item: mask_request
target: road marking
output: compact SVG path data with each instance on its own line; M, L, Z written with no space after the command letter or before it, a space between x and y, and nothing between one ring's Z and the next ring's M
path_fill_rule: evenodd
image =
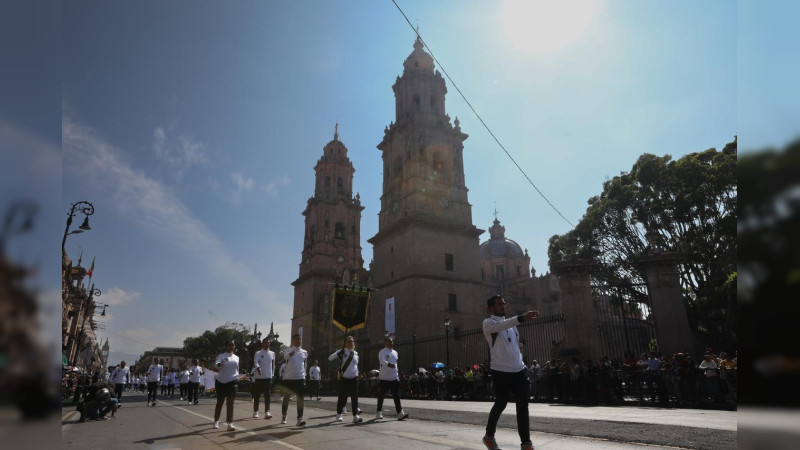
M62 414L62 439L64 434L69 428L70 428L72 424L68 423L64 423L72 419L78 412L74 410L71 411L67 412L66 414Z
M463 448L484 449L484 444L477 444L467 443L462 440L455 441L450 439L428 436L418 433L403 432L387 430L370 430L378 433L401 438L404 438L416 441L420 441L452 448Z
M264 438L269 441L294 450L305 450L301 448L285 442L279 439L274 437L267 434L260 434L253 431L247 429L236 423L236 431L242 431L252 436L258 436ZM186 412L202 418L211 422L213 422L213 418L203 415L182 407L175 405L169 403L161 400L161 403Z

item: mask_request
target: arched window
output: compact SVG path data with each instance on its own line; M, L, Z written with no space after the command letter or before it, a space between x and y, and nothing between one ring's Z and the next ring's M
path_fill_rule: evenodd
M400 175L402 170L403 165L402 158L398 156L395 160L393 169L393 173L394 177L396 177Z
M338 177L337 180L337 186L340 190L343 186L343 181L341 177Z
M335 233L334 235L335 239L344 239L344 224L338 221L335 225Z
M413 98L415 106L418 108L419 108L421 104L421 100L419 94L414 94L414 98Z
M330 187L331 183L331 178L330 176L326 176L325 179L325 187Z

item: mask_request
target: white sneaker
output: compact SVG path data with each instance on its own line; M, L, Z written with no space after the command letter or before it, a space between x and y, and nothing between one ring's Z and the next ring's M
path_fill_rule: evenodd
M233 424L234 423L228 423L227 426L227 431L235 431L236 428L235 427Z
M353 419L353 423L358 423L362 422L362 418L358 415L354 415Z
M256 410L256 412L254 412L252 417L255 418L259 418L259 414Z
M382 412L380 411L379 410L376 414L375 419L383 419Z
M296 425L297 426L304 426L306 425L306 421L302 418L298 418Z
M184 399L184 397L180 397L180 401L183 401Z
M265 419L271 419L272 417L272 416L270 412L271 411L266 411L265 415Z
M281 424L286 424L287 422L287 416L283 415L285 416L282 416Z
M219 429L219 421L215 421L213 427L215 429Z
M399 412L397 416L397 420L403 420L407 418L408 418L408 413L405 413L402 409L401 412Z
M147 405L148 406L152 405L151 404L148 400Z
M348 413L347 408L345 407L343 407L342 412L343 415L347 415Z
M337 414L336 419L337 422L342 422L343 418L342 419L342 414Z

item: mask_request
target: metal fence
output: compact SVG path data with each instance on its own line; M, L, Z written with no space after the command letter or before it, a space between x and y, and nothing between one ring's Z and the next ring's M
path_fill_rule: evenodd
M401 355L401 370L407 371L421 367L428 369L436 362L447 364L448 352L450 367L465 369L477 364L489 364L489 348L481 328L428 337L399 340L394 341L394 349ZM554 345L564 339L564 319L563 314L543 316L534 321L517 325L520 335L520 341L524 344L523 353L525 361L529 363L533 359L543 362L553 357ZM359 347L360 365L359 370L367 372L378 367L378 352L385 346L381 343L363 344Z

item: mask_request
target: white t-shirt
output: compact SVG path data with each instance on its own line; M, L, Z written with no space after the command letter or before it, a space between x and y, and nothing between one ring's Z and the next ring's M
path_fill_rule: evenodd
M189 370L189 382L195 383L199 383L200 381L200 377L203 373L202 369L198 366L192 366Z
M254 356L254 366L261 368L261 373L255 372L254 377L256 379L269 379L273 378L275 361L274 351L261 349Z
M184 370L180 372L180 377L179 382L180 384L184 384L188 383L190 374L188 370L184 369Z
M349 365L345 369L342 375L342 378L350 379L357 378L359 374L358 369L359 356L355 350L345 348L335 352L329 357L329 361L339 360L339 367L347 361L352 353L353 357Z
M150 365L148 369L147 382L159 382L163 374L164 367L160 364L155 365Z
M239 371L238 373L239 365L239 357L232 353L222 353L217 357L215 365L223 364L221 367L217 366L219 369L217 380L218 379L220 383L227 383L238 379Z
M483 325L483 333L491 349L490 353L491 357L490 368L502 372L517 373L525 368L522 355L519 349L519 335L516 326L521 321L520 316L515 316L507 319L501 316L494 315L484 320Z
M287 380L298 380L305 379L307 351L298 347L290 347L284 350L284 357L286 362L286 366L282 375L282 379Z
M127 378L129 378L130 374L130 368L126 366L124 368L117 366L112 372L110 377L110 381L116 384L125 383Z
M314 365L309 370L309 379L312 380L320 380L321 372L320 368L318 366Z
M398 363L398 354L395 350L384 347L379 353L378 357L380 366L379 380L392 381L399 380L399 373L397 365ZM393 367L389 367L389 363L395 366Z

